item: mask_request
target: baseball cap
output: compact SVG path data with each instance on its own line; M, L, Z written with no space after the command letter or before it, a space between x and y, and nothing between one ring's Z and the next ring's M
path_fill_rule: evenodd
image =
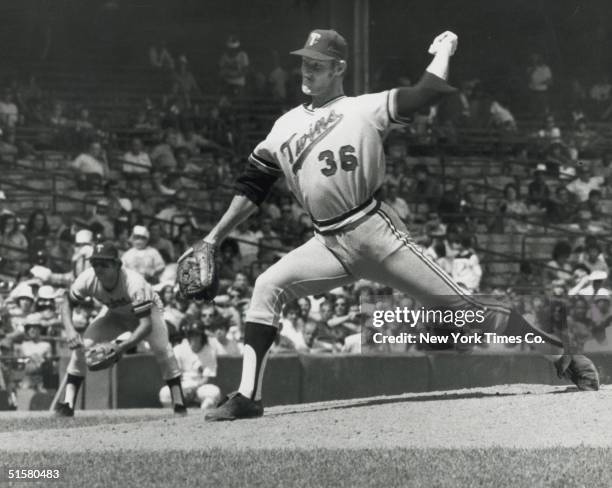
M346 60L348 51L347 42L339 33L334 30L315 29L310 33L303 48L292 52L290 54L307 57L319 60Z
M44 285L39 288L38 293L38 298L42 300L52 300L56 298L57 297L57 293L55 289L51 286L49 285Z
M77 232L75 236L75 244L91 244L93 241L93 234L90 230L84 229L82 229Z
M103 243L95 244L93 252L89 259L90 260L106 260L119 261L119 254L117 249L112 242L105 242Z
M28 284L24 283L20 283L10 292L10 297L17 300L20 298L30 298L33 302L35 298L32 289Z
M150 235L148 230L145 226L139 225L135 225L132 231L132 237L145 237L143 238L149 239Z

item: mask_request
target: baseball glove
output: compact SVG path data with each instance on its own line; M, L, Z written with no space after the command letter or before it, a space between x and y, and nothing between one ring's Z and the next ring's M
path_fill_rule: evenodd
M216 249L215 246L204 241L200 241L179 258L177 269L177 281L181 294L186 298L211 301L217 294L219 283L218 272L215 260Z
M122 358L122 353L117 343L113 342L104 342L93 345L93 346L85 350L85 358L87 366L90 371L96 371L105 369L111 366Z

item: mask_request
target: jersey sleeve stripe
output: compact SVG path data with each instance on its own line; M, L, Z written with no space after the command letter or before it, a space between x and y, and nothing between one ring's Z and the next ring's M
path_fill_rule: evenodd
M408 124L410 120L403 119L397 115L397 106L396 102L397 94L397 89L392 89L387 92L387 111L390 122L398 124Z
M259 157L253 153L251 153L248 159L249 161L262 171L272 175L278 175L282 173L281 169L279 167L276 163L268 161Z

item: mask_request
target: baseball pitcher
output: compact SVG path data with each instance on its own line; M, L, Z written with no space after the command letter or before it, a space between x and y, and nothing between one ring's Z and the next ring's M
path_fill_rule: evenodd
M450 58L455 52L458 40L455 34L447 31L435 38L428 51L434 57L417 85L354 97L344 96L343 79L347 69L347 42L334 30L314 30L309 35L303 48L291 53L302 58L302 90L312 101L295 108L280 117L264 140L256 146L248 159L248 165L236 183L237 194L218 223L193 252L182 256L184 262L202 254L200 248L214 247L226 237L236 225L248 218L264 200L276 180L282 176L296 198L311 217L315 230L314 237L288 254L258 277L246 319L243 367L239 389L217 408L208 412L207 420L228 420L262 416L261 386L267 355L275 337L282 305L288 300L308 295L318 294L363 278L384 284L414 297L426 306L457 308L468 307L484 310L491 326L497 331L501 329L532 330L530 325L517 313L497 304L482 305L474 300L412 242L404 225L393 209L374 196L385 177L384 138L392 123L403 121L418 109L434 104L454 89L446 82ZM585 357L555 356L561 374L571 379L582 389L598 389L598 376L593 364ZM209 275L207 260L200 260L199 269L202 277ZM557 338L546 336L547 342L563 346Z

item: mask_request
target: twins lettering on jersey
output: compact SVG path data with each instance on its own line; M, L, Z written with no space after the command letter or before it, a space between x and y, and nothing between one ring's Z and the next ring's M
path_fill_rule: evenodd
M332 109L328 115L320 118L313 124L310 125L307 132L296 138L299 133L293 133L280 147L281 152L287 157L292 167L292 171L295 175L301 168L305 159L315 146L319 142L329 134L343 119L343 114L338 114Z

